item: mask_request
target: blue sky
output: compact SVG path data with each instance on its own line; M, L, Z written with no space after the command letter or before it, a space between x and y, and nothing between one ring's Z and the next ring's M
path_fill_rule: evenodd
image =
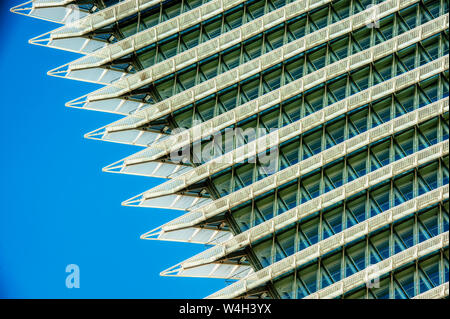
M73 109L63 106L66 102L97 89L96 85L46 76L47 71L77 58L76 54L27 44L29 39L54 29L59 25L10 13L9 8L22 2L14 0L1 0L0 5L0 28L3 32L0 49L1 91L0 141L1 145L0 170L0 298L202 298L225 286L224 280L208 279L159 277L161 271L203 250L202 245L140 240L140 235L178 216L182 213L168 210L122 207L120 202L158 184L161 180L143 177L104 173L102 167L137 151L137 147L83 139L84 134L111 122L119 117L112 114ZM80 289L69 289L65 287L66 274L65 269L67 264L77 264L80 268Z

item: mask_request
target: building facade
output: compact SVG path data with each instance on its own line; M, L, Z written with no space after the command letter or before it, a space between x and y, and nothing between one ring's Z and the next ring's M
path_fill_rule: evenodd
M30 40L34 44L80 53L80 58L48 72L53 76L104 84L103 88L69 102L67 106L123 115L120 120L86 134L87 138L141 146L142 150L103 168L107 172L166 178L165 182L122 203L127 206L156 207L182 211L179 217L142 235L143 239L175 241L206 245L205 251L162 272L166 276L224 278L233 282L207 298L330 298L371 299L448 298L449 264L448 238L449 224L449 165L448 148L449 126L449 0L443 0L109 0L34 0L10 10L17 13L60 23L59 28Z

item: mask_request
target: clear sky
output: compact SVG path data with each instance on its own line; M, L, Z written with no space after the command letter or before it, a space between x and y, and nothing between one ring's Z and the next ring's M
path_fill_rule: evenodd
M83 139L84 134L118 119L112 114L67 108L63 105L68 101L95 90L97 85L46 76L47 71L76 59L78 55L67 52L28 44L28 40L58 27L56 24L10 13L8 9L26 0L0 0L0 28L2 35L0 50L1 90L0 140L1 144L0 171L0 298L202 298L225 286L225 281L218 279L176 278L158 276L161 271L203 250L204 245L141 240L140 235L178 216L181 212L157 209L121 207L121 202L158 184L163 180L101 172L101 168L139 150L137 147ZM66 274L65 269L67 264L77 264L80 268L80 289L69 289L65 287Z

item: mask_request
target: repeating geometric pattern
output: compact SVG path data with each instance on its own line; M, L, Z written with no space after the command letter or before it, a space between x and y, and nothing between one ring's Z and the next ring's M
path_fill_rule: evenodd
M233 282L208 298L334 298L371 299L448 298L449 266L448 243L449 219L449 25L449 0L52 0L33 0L10 9L17 13L58 23L57 29L31 39L30 43L78 53L80 58L47 72L52 76L101 84L102 88L68 102L67 106L123 115L119 120L86 134L87 138L140 146L142 150L105 167L103 171L167 179L162 184L124 201L122 205L173 209L183 211L179 217L142 235L143 239L176 241L205 244L205 251L161 272L163 276L225 278Z

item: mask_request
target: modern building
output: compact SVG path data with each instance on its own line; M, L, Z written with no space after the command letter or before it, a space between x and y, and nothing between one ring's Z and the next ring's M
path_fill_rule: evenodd
M54 76L104 84L101 89L69 102L68 106L123 115L122 119L87 134L87 138L141 146L143 150L103 168L107 172L167 178L167 182L123 202L125 206L155 207L179 210L181 216L143 235L143 239L175 241L206 245L205 251L162 272L164 276L224 278L232 282L207 298L448 298L449 290L449 100L449 0L441 0L62 0L34 0L11 10L17 13L53 21L62 25L52 31L32 39L31 43L79 53L81 58L48 72Z

